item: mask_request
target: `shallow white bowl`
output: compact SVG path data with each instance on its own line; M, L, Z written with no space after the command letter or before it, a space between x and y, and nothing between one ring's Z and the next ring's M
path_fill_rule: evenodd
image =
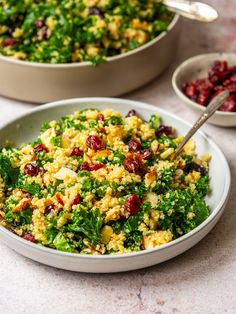
M201 225L189 233L169 243L156 248L135 253L123 254L118 255L96 256L62 252L52 249L39 246L21 238L1 226L0 227L0 236L1 240L14 250L23 255L44 264L64 269L75 271L101 273L116 272L133 270L157 264L172 258L182 253L190 248L200 241L214 226L220 217L225 207L229 195L231 178L228 164L223 154L216 144L206 135L198 130L195 136L197 147L197 153L202 154L207 152L212 155L212 159L210 167L211 187L212 191L207 199L207 203L211 210L211 214ZM14 141L16 145L33 140L37 135L41 124L45 121L59 118L64 115L77 111L83 108L111 108L119 111L125 116L130 109L135 109L143 119L148 120L151 114L158 113L162 116L162 123L174 126L180 134L184 134L190 129L191 125L183 120L165 111L150 105L143 103L121 99L103 98L84 98L79 99L63 100L39 107L1 127L0 132L0 145L3 146L6 139Z
M189 82L195 79L206 78L209 67L215 60L227 60L229 65L229 66L236 65L236 53L208 53L195 56L188 59L179 65L175 71L172 78L172 85L175 91L179 98L185 102L189 108L200 115L206 108L189 99L182 91L182 87L184 83ZM208 121L209 123L214 124L220 126L229 127L236 126L236 112L234 113L216 111L212 117Z

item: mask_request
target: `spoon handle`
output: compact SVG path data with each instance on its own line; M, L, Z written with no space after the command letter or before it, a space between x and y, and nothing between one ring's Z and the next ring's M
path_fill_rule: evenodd
M211 101L203 113L196 122L186 135L183 140L177 147L175 150L175 157L180 153L184 146L189 140L203 124L207 121L222 104L226 101L229 96L229 92L227 91L223 91L211 100Z
M169 10L177 13L185 17L203 22L211 22L217 19L218 18L218 14L216 10L214 8L207 4L199 2L194 1L182 0L164 0L163 2L167 7Z

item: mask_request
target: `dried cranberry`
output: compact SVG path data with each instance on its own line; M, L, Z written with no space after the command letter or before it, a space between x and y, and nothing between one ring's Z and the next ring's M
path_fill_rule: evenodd
M10 35L12 35L14 31L13 29L9 27L7 30L7 34Z
M141 206L141 202L139 198L136 194L131 194L133 195L130 195L127 199L125 203L125 209L130 212L131 215L135 214L139 211Z
M144 244L142 243L141 242L140 249L141 250L145 250Z
M80 170L85 170L90 171L90 167L88 162L83 162L80 167Z
M203 106L206 106L208 103L211 96L211 94L209 93L205 93L203 92L199 94L196 101L197 101L197 103Z
M236 65L234 66L232 66L228 68L228 70L232 75L232 73L236 73Z
M35 243L36 241L35 237L31 234L27 233L25 233L22 238L28 241Z
M143 163L142 158L138 156L134 156L130 158L126 158L123 163L124 167L128 172L137 174L141 176L145 175L147 171L147 170L144 164Z
M142 159L147 160L153 157L153 153L152 149L144 149L140 151L139 154L141 155Z
M136 111L132 109L133 110L131 110L127 113L126 117L137 116L137 115Z
M188 172L193 170L201 173L202 177L203 176L207 174L207 172L206 168L205 168L194 162L192 162L187 168L187 170Z
M49 152L48 148L43 144L39 144L34 147L34 152L36 153L44 151L47 153Z
M170 137L173 136L174 132L173 128L171 126L161 125L160 125L156 131L155 133L157 137L159 137L164 134L165 134Z
M183 86L183 90L187 97L193 100L197 99L196 98L196 94L197 92L196 85L192 83L190 84L186 84Z
M236 75L233 75L230 77L230 81L236 83Z
M99 163L97 164L91 164L90 167L90 171L94 171L100 169L104 167L104 164L103 163Z
M230 96L223 104L219 109L220 111L227 112L236 112L236 101L234 96Z
M6 47L15 45L17 42L17 40L13 38L6 38L3 42L3 46Z
M105 118L103 114L100 114L97 116L97 120L101 121L105 121Z
M227 61L223 60L223 61L216 60L210 67L208 73L209 80L215 85L221 82L228 76L229 76L228 66Z
M73 200L71 204L71 206L78 205L81 201L81 196L78 194Z
M41 20L36 20L35 23L35 27L38 29L42 28L44 25L43 21Z
M99 130L98 128L99 132L100 132L104 134L108 134L106 132L106 129L104 128L99 128Z
M74 147L70 155L71 156L83 156L83 151L78 147Z
M231 93L236 93L236 83L230 83L232 84L228 85L226 89Z
M140 142L138 140L134 139L132 141L131 139L128 143L130 153L131 152L135 152L141 150L142 147Z
M24 174L32 176L36 176L38 174L39 170L39 169L35 164L31 163L27 163L24 168Z
M93 135L89 135L86 141L86 143L87 147L95 151L97 151L103 148L104 146L104 144L102 140L99 136Z
M102 19L104 18L104 14L99 8L95 7L90 7L89 9L89 13L90 15L94 15L98 16Z
M47 214L48 214L55 209L55 205L51 204L52 205L49 205L45 208L44 213Z

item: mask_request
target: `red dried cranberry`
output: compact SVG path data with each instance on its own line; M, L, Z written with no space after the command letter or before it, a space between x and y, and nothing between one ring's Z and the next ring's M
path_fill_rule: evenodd
M103 163L99 163L97 164L91 164L90 167L90 171L94 171L100 169L104 167L104 164Z
M71 206L78 205L81 201L81 196L78 194L73 200L71 204Z
M132 109L133 110L131 110L127 113L126 117L137 116L137 115L136 111Z
M236 65L234 66L232 66L228 68L228 70L232 75L232 73L236 73Z
M15 45L17 42L17 40L13 38L5 38L7 39L3 40L3 46L6 47Z
M99 128L99 130L98 128L99 132L100 132L104 134L108 134L106 132L106 129L104 128Z
M24 174L32 176L36 176L38 174L39 170L39 169L35 164L31 163L27 163L24 168Z
M140 210L141 202L139 198L136 194L131 194L133 195L130 195L127 199L125 203L125 209L130 212L131 215L135 214Z
M190 84L186 84L183 86L183 90L186 96L191 99L194 100L196 99L196 94L197 92L196 85L192 83Z
M86 141L86 143L87 147L95 151L101 150L104 146L104 144L102 140L99 136L93 135L89 135Z
M173 136L174 132L173 128L171 126L161 125L160 125L156 131L155 133L157 137L159 137L164 134L165 134L170 137Z
M33 243L37 242L36 241L35 237L31 234L27 233L25 233L22 238Z
M105 118L103 114L100 114L97 116L97 120L101 121L105 121Z
M139 154L141 155L142 159L147 160L153 157L153 153L152 149L144 149L140 151Z
M223 61L216 60L210 67L208 73L209 80L215 85L224 80L229 74L227 61L223 60Z
M34 152L37 153L43 151L45 151L47 154L49 152L48 148L43 144L39 144L34 147Z
M236 83L230 83L232 84L228 85L226 89L231 93L236 93Z
M135 152L141 150L142 147L140 142L138 140L134 139L132 141L131 139L128 143L130 153L131 152Z
M70 156L83 156L83 151L78 147L74 147L72 151Z
M236 112L236 101L234 96L230 96L219 109L220 111L227 112Z
M203 106L206 106L208 104L211 94L209 93L205 93L203 92L199 94L196 101L197 101L197 103Z
M230 77L230 81L236 83L236 75L233 75Z
M90 167L88 163L89 162L83 162L80 167L80 170L85 170L90 171Z
M44 25L43 21L41 20L36 20L35 23L35 27L38 29L42 28Z
M187 167L186 171L187 170L188 172L193 170L201 173L202 177L203 176L207 174L207 172L206 168L205 168L194 162L193 162Z
M142 176L146 174L147 170L141 158L142 157L136 156L131 157L133 158L126 158L123 163L124 167L128 172L137 174L138 175Z
M14 30L13 29L9 27L7 30L7 34L11 36L13 34Z
M89 13L90 15L94 15L98 16L102 19L104 18L104 14L99 8L95 7L90 7L89 9Z
M49 205L45 208L44 213L47 214L48 214L55 209L55 205L51 204L52 205Z

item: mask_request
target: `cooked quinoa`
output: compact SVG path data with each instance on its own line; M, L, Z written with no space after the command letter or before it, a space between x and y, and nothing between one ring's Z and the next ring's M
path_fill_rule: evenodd
M0 0L0 54L17 59L45 63L65 63L89 61L95 64L105 61L106 57L120 54L136 48L148 42L153 39L162 32L166 30L173 16L165 7L162 3L155 0L65 0L39 0L35 1L31 0Z
M39 137L33 143L17 148L6 147L1 149L0 158L0 221L2 225L21 237L36 244L63 251L87 254L110 254L125 253L153 248L169 242L191 231L210 215L204 199L209 190L208 163L211 156L205 155L200 158L196 155L194 141L189 141L179 157L173 158L174 148L182 141L182 136L176 136L173 127L161 124L159 115L152 115L147 123L133 110L129 111L126 117L122 117L120 113L107 109L102 111L95 109L86 109L64 117L57 121L45 122L42 126Z

